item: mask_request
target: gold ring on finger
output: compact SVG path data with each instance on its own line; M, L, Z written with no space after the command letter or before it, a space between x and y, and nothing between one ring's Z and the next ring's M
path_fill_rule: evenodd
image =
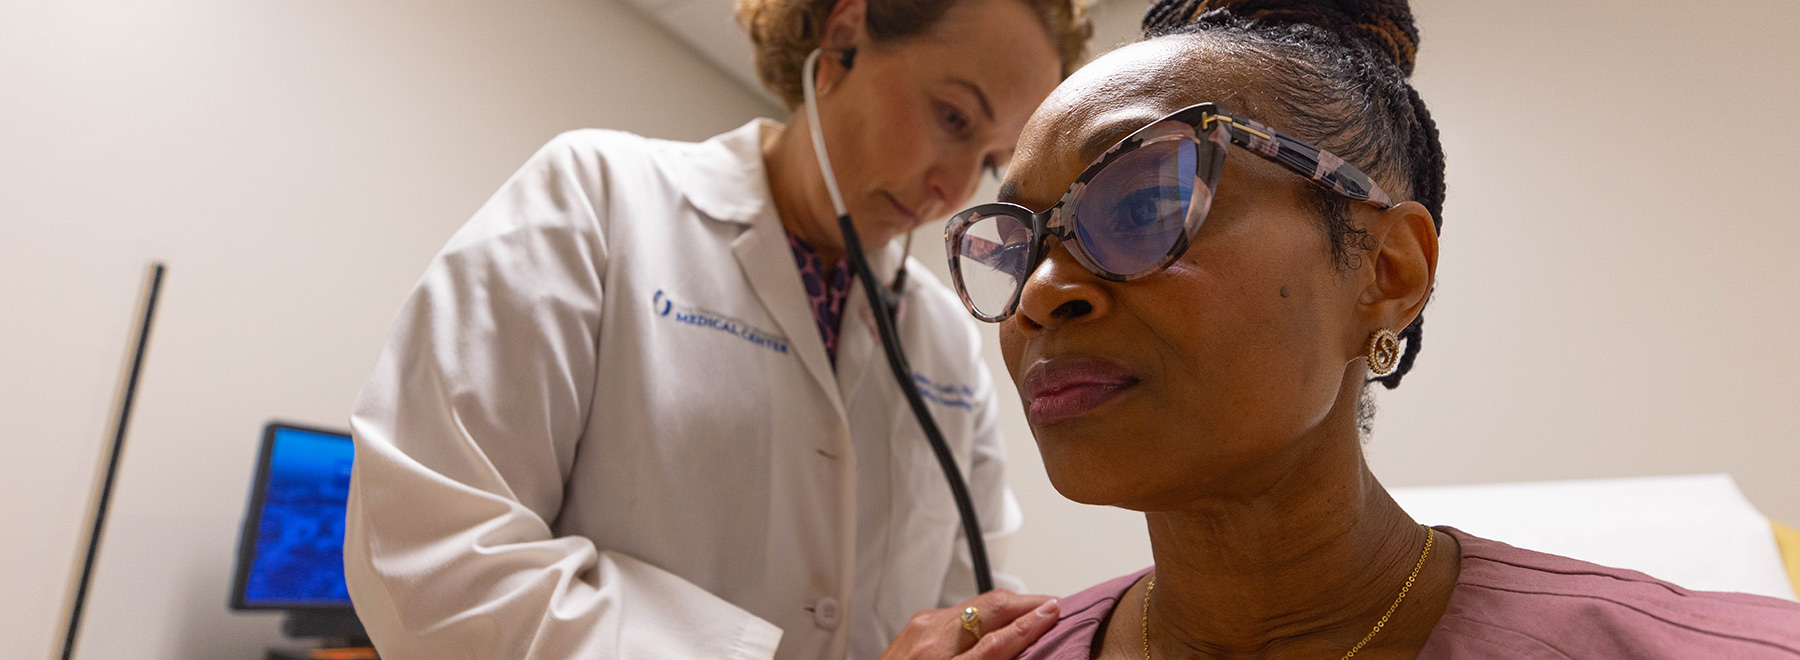
M978 608L971 606L965 608L960 615L961 627L970 633L978 640L981 636L981 620Z

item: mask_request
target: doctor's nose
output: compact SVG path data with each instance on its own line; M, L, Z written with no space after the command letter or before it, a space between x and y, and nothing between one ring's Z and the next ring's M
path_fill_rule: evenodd
M985 156L980 154L953 153L940 157L925 177L926 192L934 202L942 205L938 210L943 213L955 212L967 204L981 183Z

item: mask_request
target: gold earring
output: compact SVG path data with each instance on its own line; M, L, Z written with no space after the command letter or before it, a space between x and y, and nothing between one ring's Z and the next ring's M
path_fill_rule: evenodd
M1369 367L1372 374L1378 377L1382 377L1392 374L1398 365L1400 354L1399 340L1396 334L1389 329L1383 328L1373 334L1370 339L1367 352Z

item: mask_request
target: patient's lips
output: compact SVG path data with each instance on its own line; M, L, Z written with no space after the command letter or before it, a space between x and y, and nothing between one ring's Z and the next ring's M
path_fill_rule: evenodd
M1069 355L1041 361L1027 371L1023 388L1028 404L1028 421L1035 426L1044 426L1079 417L1111 400L1139 383L1140 379L1120 365L1100 358Z

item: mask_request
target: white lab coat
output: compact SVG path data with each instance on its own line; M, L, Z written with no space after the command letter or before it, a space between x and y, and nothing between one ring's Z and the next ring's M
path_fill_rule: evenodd
M568 132L545 146L449 241L409 297L351 418L356 450L344 562L355 607L385 658L874 659L917 609L950 606L975 593L957 512L936 461L882 355L860 287L847 299L835 371L825 351L764 175L758 133L780 126L762 119L698 145L598 130ZM971 487L990 549L1019 526L1019 510L1004 486L992 381L979 356L977 331L953 293L913 261L899 329L914 371ZM891 273L900 249L893 244L871 256L876 273Z

